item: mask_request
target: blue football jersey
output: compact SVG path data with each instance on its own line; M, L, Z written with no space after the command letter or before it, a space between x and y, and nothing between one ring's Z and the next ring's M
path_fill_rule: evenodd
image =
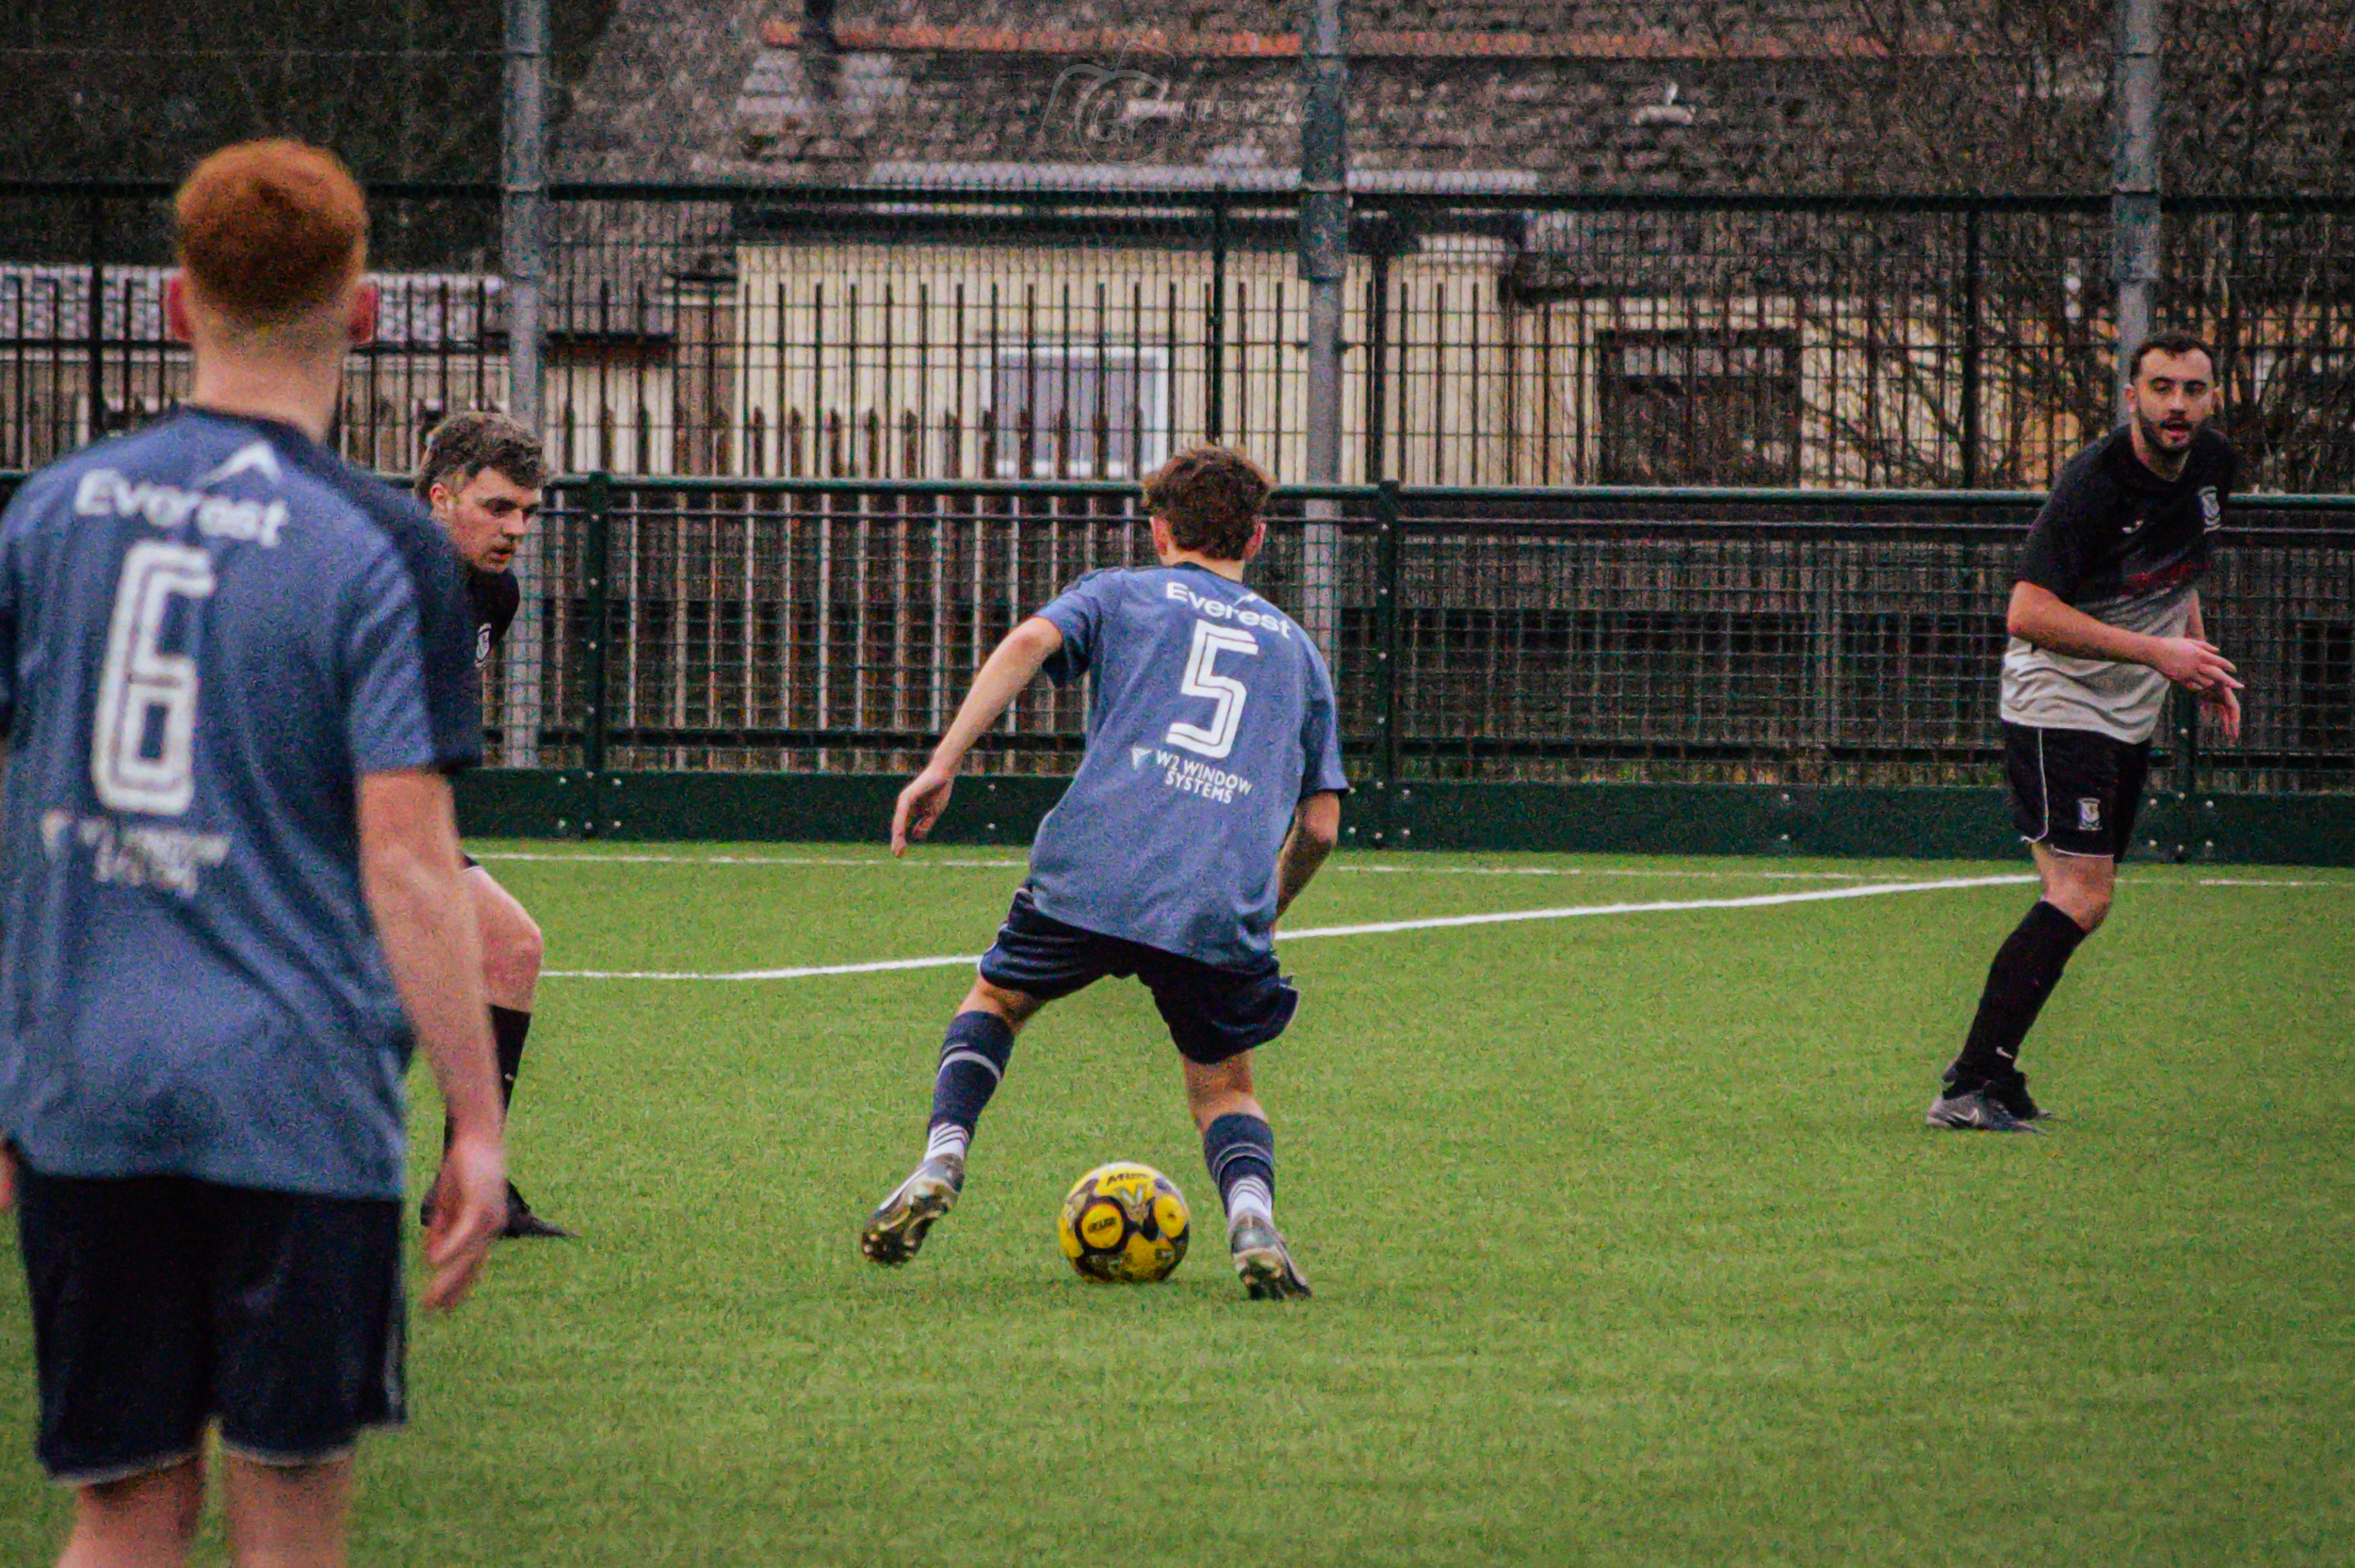
M1276 859L1300 800L1312 794L1344 789L1332 682L1323 657L1299 624L1248 589L1198 566L1092 572L1039 611L1064 639L1045 671L1059 685L1092 672L1087 751L1069 789L1042 823L1032 849L1030 880L1037 909L1063 923L1226 967L1247 966L1271 952L1277 890Z
M361 894L356 784L366 773L468 765L481 750L470 618L456 554L425 509L284 425L187 409L139 433L89 448L28 479L0 519L0 723L8 738L4 816L0 816L0 1129L45 1173L76 1176L176 1174L239 1187L346 1197L398 1198L403 1178L403 1082L413 1042Z

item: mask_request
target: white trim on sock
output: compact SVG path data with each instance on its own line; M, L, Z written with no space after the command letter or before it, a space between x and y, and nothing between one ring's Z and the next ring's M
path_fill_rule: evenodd
M1244 1176L1237 1180L1224 1196L1229 1229L1247 1218L1256 1218L1273 1224L1272 1192L1267 1182L1258 1176Z
M969 1062L980 1066L990 1073L994 1083L1002 1081L1002 1069L999 1064L978 1051L966 1048L959 1048L945 1052L940 1060L937 1072L944 1072L952 1065L962 1062Z
M964 1160L972 1136L968 1130L952 1123L942 1122L930 1128L924 1157L926 1161L944 1156Z

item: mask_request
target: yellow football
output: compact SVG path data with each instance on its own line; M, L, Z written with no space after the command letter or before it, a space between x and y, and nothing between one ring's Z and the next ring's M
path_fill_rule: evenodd
M1184 1258L1190 1233L1189 1212L1183 1196L1170 1180L1147 1165L1116 1161L1088 1172L1069 1189L1059 1217L1060 1238L1064 1254L1082 1277L1100 1283L1150 1283L1167 1278Z

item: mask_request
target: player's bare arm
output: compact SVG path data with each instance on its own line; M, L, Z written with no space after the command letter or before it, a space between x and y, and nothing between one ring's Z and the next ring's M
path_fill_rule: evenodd
M1063 635L1051 622L1033 616L1015 627L989 655L925 768L901 792L895 806L891 845L893 855L903 856L910 841L926 836L948 805L957 769L975 742L999 719L1017 694L1030 685L1063 644Z
M436 1270L423 1299L430 1309L451 1308L467 1293L507 1216L501 1113L473 909L463 884L450 787L439 773L417 770L369 775L360 784L358 816L364 890L395 982L443 1096L453 1132L437 1183L427 1256Z
M1277 914L1279 919L1308 883L1338 843L1340 818L1340 795L1330 792L1319 792L1301 800L1278 860Z
M2169 680L2197 692L2240 689L2233 664L2201 636L2196 619L2191 635L2182 638L2159 638L2133 632L2105 623L2071 606L2046 589L2022 580L2014 587L2006 620L2008 633L2046 651L2070 656L2138 664L2158 671Z

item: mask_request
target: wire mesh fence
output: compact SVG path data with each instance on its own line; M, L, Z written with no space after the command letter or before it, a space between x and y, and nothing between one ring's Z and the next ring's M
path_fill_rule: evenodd
M168 186L0 183L0 470L35 468L93 440L136 427L177 405L189 389L189 357L169 324L164 288L171 267ZM343 453L369 467L398 471L414 462L425 433L447 412L469 407L504 406L508 395L495 191L487 187L391 186L371 190L371 262L382 296L376 340L349 357L333 440Z
M1390 484L1279 491L1249 585L1302 622L1331 663L1353 775L1387 781L1702 783L1855 785L1988 784L2000 780L1997 667L2021 542L2038 498L2022 493L1418 488ZM726 479L598 476L560 480L517 567L526 590L504 651L483 671L486 758L516 768L895 773L918 767L995 642L1085 571L1152 563L1149 524L1133 485L1114 481ZM2207 628L2248 680L2244 740L2227 748L2172 722L2160 737L2159 789L2278 794L2355 790L2355 496L2250 497L2233 505L2201 590ZM1084 745L1087 694L1038 684L976 746L976 771L1059 776L1074 770Z
M1586 198L1363 190L1356 197L1344 319L1342 478L1427 485L1594 484L1992 488L2039 485L2110 416L2112 281L2104 204L2079 198ZM1186 442L1224 438L1295 477L1305 457L1307 296L1298 273L1295 197L1289 189L848 189L557 186L545 298L544 416L559 467L636 475L1081 480L1131 478ZM2257 198L2169 202L2160 317L2215 338L2231 432L2256 488L2319 492L2355 485L2355 202ZM0 466L27 467L171 406L186 391L187 361L164 321L165 187L0 184ZM336 440L360 461L397 470L444 412L508 399L495 190L410 186L374 191L376 261L388 300L379 342L354 360Z
M1256 584L1308 624L1332 655L1352 745L1394 778L1973 782L1993 778L2000 610L2030 487L2108 424L2114 351L2105 209L2081 199L1585 198L1363 189L1355 198L1343 331L1343 489L1282 501ZM531 591L485 696L495 756L513 766L898 770L916 760L993 639L1080 571L1149 556L1133 481L1188 442L1225 438L1291 477L1305 454L1306 315L1291 190L580 187L553 191L542 404L555 465L610 477L560 486L526 565ZM2210 334L2247 486L2320 492L2355 487L2355 202L2170 201L2160 318ZM173 406L189 372L166 314L169 191L160 186L0 185L0 468L27 469ZM2354 787L2355 594L2341 514L2242 505L2210 582L2210 624L2253 677L2248 744L2197 760L2220 787L2294 790ZM443 413L508 401L496 190L412 186L372 191L382 330L349 367L333 440L363 465L398 474ZM990 768L1060 773L1078 754L1081 698L1033 692L983 747ZM1594 485L1737 487L1741 493L1601 494ZM1860 498L1858 486L1973 493Z
M1249 582L1312 631L1333 664L1345 741L1358 776L1403 780L1872 784L1991 784L2000 776L1996 669L2005 646L2003 614L2034 498L2009 494L1456 490L1385 486L1283 493ZM726 484L604 477L566 485L547 516L534 629L485 699L495 747L514 762L567 768L896 772L918 767L994 642L1084 571L1152 561L1147 523L1129 485L1080 482L777 480ZM2193 757L2202 789L2288 792L2355 788L2355 503L2303 499L2239 508L2203 594L2209 627L2250 682L2245 742ZM1085 693L1038 685L976 749L983 772L1067 774L1084 744ZM514 682L539 693L518 707Z

